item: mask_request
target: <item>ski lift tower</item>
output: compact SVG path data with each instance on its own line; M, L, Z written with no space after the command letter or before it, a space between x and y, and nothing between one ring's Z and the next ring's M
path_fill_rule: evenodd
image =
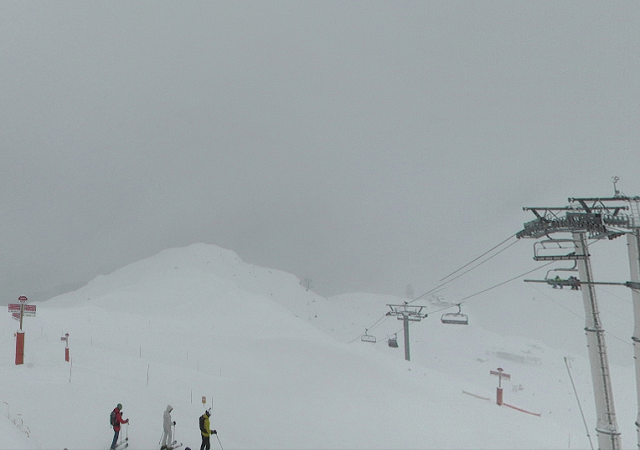
M569 252L563 250L555 254L545 253L537 253L534 259L538 261L549 261L576 260L580 281L583 287L582 294L585 313L585 326L596 406L598 442L600 450L619 450L621 446L620 433L617 425L605 339L605 333L601 323L587 243L588 239L597 240L606 238L610 240L628 233L634 223L632 216L626 213L630 206L611 205L608 201L621 201L623 197L599 198L568 199L572 206L560 207L524 207L524 211L531 211L537 218L524 224L524 229L516 234L517 238L546 238L552 240L551 234L570 234L573 251ZM636 275L632 280L640 279L640 271ZM566 239L558 239L558 242L566 242ZM564 248L562 244L557 248Z
M580 210L590 213L601 214L603 222L608 228L613 238L626 233L631 282L623 283L631 289L632 297L634 328L632 339L634 351L634 358L636 381L637 413L635 422L637 446L640 450L640 291L639 287L640 283L640 196L628 197L618 190L616 184L619 178L613 176L614 190L614 197L604 198L569 198L570 203L579 205ZM619 234L614 235L616 229Z
M420 321L428 315L421 311L426 307L422 306L409 305L406 301L403 305L394 305L388 304L391 310L385 314L388 316L396 316L399 320L403 320L404 338L405 360L410 361L409 327L409 322L416 321Z

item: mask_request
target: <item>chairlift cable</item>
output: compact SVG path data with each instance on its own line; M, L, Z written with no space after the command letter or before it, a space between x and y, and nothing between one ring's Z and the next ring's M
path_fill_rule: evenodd
M564 309L570 313L583 321L584 321L584 317L579 314L575 312L558 302L547 294L539 289L535 286L533 284L527 283L530 287L534 289L539 293L547 298L557 305Z
M538 292L554 303L572 314L583 321L586 319L579 314L571 310L565 306L561 304L551 297L531 284L527 283ZM605 335L609 336L625 344L626 346L633 347L633 345L626 340L619 337L606 330L605 331Z
M383 321L389 317L386 314L381 317L371 326L367 328L365 328L366 332L370 331L382 321ZM361 334L357 336L348 343L352 343L361 338L365 333L361 333Z
M484 256L500 246L515 236L515 232L514 234L510 236L506 239L501 242L482 254L453 272L446 276L440 279L439 281L442 281L446 279L460 271L473 263Z
M521 240L519 239L495 253L483 261L466 271L456 277L450 279L421 295L408 303L412 303L436 291L445 285L478 267L496 256L506 250ZM515 234L510 236L478 257L440 280L441 281L458 272L492 251L493 250L499 247L510 239L515 236ZM492 287L467 297L463 298L460 302L474 296L500 286L537 270L545 267L554 262L550 262L530 271ZM451 308L450 307L444 308L445 309ZM442 310L438 310L437 312Z
M387 335L384 339L388 339L392 337L398 338L397 337L397 335L403 331L403 328L400 328L399 330L394 333L391 333Z
M515 280L520 278L533 272L541 269L555 262L556 261L550 261L550 262L514 277L490 287L470 295L461 299L460 302L461 304L465 300L481 294L501 286Z
M614 316L626 321L627 318L615 312L607 306L607 302L600 302L599 308L601 312L605 312L605 314ZM603 292L610 296L615 297L620 300L626 301L628 300L617 295L602 287L599 287L598 290L599 292Z
M587 424L580 400L578 396L576 388L569 366L567 357L564 357L565 365L567 369L575 397L577 401L582 418L583 422L590 445L591 450L595 450L589 432L589 428Z
M372 325L367 329L371 330L381 322L379 321L382 321L387 318L386 314L380 318Z
M541 269L549 265L554 263L556 261L551 261L543 265L535 268L510 279L488 288L463 298L456 304L450 305L447 306L438 310L429 312L428 314L435 314L445 310L463 303L466 300L475 296L483 293L508 283L529 274L533 272ZM382 320L388 317L386 314L381 317L371 326L366 329L368 330L373 329ZM350 341L349 343L352 343L359 339L364 334L360 334ZM428 294L428 293L415 299L414 301ZM407 302L408 304L413 302Z
M449 283L455 280L477 268L481 265L498 255L512 246L516 244L520 240L517 240L507 246L471 268L455 277L448 280L440 284L434 288L411 301L408 303L412 303L420 299L425 297ZM461 267L458 271L462 269Z
M435 314L462 303L466 300L494 289L552 264L556 261L550 261L545 264L490 287L460 299L458 303L428 313ZM410 301L405 303L410 304L436 291L445 285L473 270L501 253L520 241L520 238L489 257L475 266L455 277L450 279ZM473 260L440 280L443 280L458 272L505 243L515 235L514 234ZM366 330L370 330L378 325L380 321L389 317L385 314ZM359 339L364 334L360 334L348 343L352 343Z
M518 242L519 241L514 241L513 243L509 244L509 245L493 255L483 261L479 263L475 266L455 277L449 280L448 282L452 281L458 278L475 269L481 265L488 261L502 252L506 250Z

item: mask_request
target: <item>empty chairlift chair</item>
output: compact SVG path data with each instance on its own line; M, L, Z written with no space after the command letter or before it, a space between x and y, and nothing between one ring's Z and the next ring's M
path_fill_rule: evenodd
M397 334L388 339L388 346L392 348L398 348L397 335Z
M361 341L371 343L376 343L376 340L375 336L371 335L368 334L368 329L365 329L365 333L362 335L361 336Z
M555 261L585 259L585 255L575 255L575 241L570 239L550 239L546 240L542 240L534 243L534 261Z
M457 304L458 309L458 313L447 313L442 315L441 320L442 324L449 324L468 325L468 315L461 313L461 305Z

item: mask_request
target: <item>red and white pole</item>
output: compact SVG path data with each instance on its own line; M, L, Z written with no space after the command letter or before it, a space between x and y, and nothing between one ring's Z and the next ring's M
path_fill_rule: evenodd
M66 332L65 336L61 337L61 341L65 341L65 361L68 362L70 361L69 352L69 334L67 333Z
M16 334L16 346L15 365L19 365L23 364L24 360L24 332L20 329Z
M24 306L27 301L27 296L20 296L18 299L20 303L20 328L16 335L16 349L15 364L20 365L24 363L24 337L23 324L24 310Z
M503 389L500 387L498 387L497 390L497 397L496 395L497 401L497 405L502 406L503 404Z

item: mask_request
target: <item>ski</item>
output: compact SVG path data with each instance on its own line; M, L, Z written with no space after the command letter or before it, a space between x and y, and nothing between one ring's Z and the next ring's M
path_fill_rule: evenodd
M121 450L127 448L129 444L128 442L128 438L125 439L125 440L117 444L116 445L113 449L116 450Z
M161 450L173 450L182 447L183 443L177 443L177 441L175 441L170 445L161 447Z

